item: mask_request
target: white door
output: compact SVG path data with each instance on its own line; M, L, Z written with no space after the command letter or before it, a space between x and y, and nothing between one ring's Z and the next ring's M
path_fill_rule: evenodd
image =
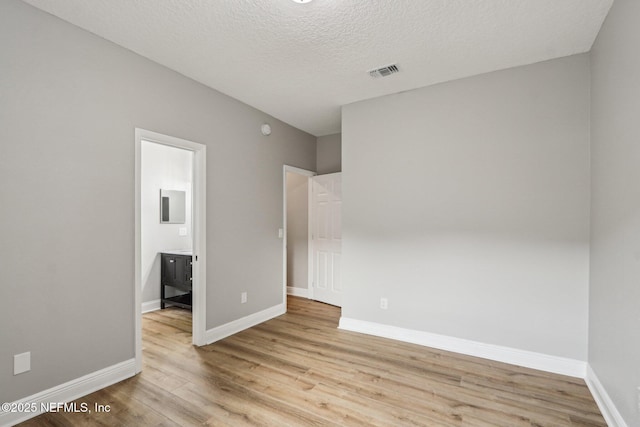
M341 172L332 174L322 175L313 177L312 231L313 247L313 299L337 306L342 306L341 261L341 209L342 199Z

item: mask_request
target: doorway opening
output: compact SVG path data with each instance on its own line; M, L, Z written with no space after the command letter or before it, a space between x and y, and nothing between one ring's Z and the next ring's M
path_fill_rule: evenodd
M142 314L171 306L190 311L192 303L192 279L193 230L192 221L193 152L184 149L142 140L141 155L141 252L142 274Z
M311 201L310 196L312 189L312 177L316 176L314 172L290 166L284 166L284 205L283 209L284 215L283 224L284 228L283 245L283 251L284 303L287 295L299 296L306 298L312 298L312 255L311 246L312 242L311 223Z
M142 365L142 313L172 306L191 311L192 325L192 342L196 345L204 345L206 302L206 232L205 228L206 202L206 146L192 142L136 128L135 147L136 158L135 219L135 344L136 372L140 372Z
M312 172L297 168L284 166L284 214L283 269L285 301L286 294L307 298L341 307L342 303L341 258L341 231L342 177L341 173L318 175Z

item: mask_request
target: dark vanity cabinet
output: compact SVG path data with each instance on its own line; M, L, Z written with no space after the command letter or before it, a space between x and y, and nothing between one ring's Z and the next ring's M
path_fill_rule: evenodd
M166 305L174 305L184 308L191 309L192 305L192 256L188 255L168 253L161 253L161 309L164 309ZM170 296L166 295L167 288L171 288Z

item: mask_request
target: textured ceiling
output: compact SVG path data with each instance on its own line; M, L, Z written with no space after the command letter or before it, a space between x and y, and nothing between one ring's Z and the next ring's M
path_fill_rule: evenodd
M306 4L282 0L23 0L28 3L257 108L316 136L340 132L340 107L348 103L487 72L589 51L613 0L316 0ZM372 79L366 71L396 62L402 72L385 78Z

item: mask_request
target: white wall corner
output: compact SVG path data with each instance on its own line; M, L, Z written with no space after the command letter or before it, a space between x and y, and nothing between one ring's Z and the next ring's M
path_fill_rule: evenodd
M340 329L382 337L444 350L534 369L579 378L585 378L587 362L583 361L496 345L483 343L464 339L403 328L371 322L341 317L339 325Z
M156 300L147 301L142 303L141 311L143 314L146 313L158 310L160 309L160 299L156 299Z
M628 427L622 416L615 405L597 376L590 365L588 365L585 381L599 408L609 427Z
M14 402L13 403L18 405L35 404L35 412L8 412L0 411L0 426L5 427L11 426L27 420L41 414L41 404L47 404L51 402L61 403L70 402L84 396L131 377L135 375L135 359L130 359L70 381L27 397Z
M210 344L254 326L286 313L286 304L283 303L266 309L220 326L207 330L205 336L206 344Z
M309 291L307 288L303 288L287 286L287 294L293 296L301 297L309 299Z

